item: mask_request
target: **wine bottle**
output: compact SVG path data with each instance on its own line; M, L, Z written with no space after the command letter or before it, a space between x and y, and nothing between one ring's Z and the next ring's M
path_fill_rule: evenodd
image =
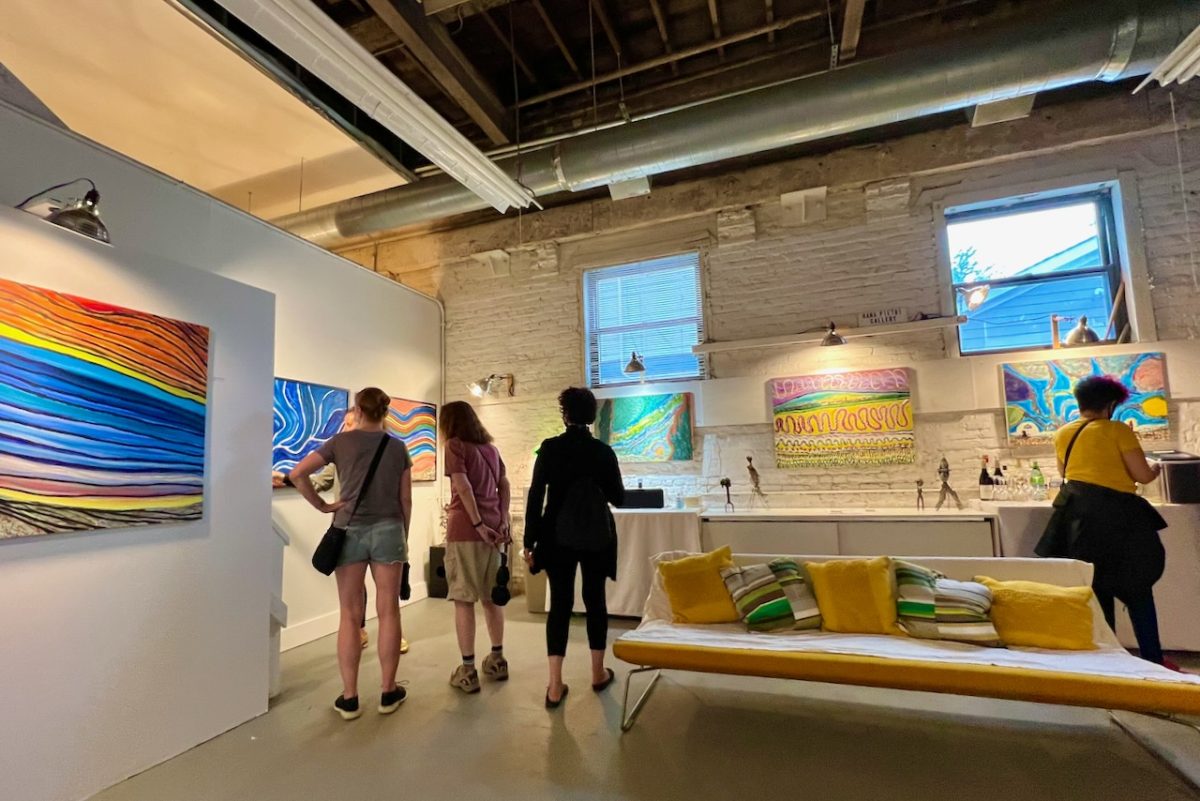
M988 470L989 457L985 454L982 458L981 472L979 476L979 496L981 500L989 501L994 499L995 482Z

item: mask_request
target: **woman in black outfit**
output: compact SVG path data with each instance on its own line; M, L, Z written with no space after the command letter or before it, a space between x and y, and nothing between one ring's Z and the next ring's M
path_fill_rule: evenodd
M538 451L526 509L524 556L532 571L547 570L551 603L546 625L549 662L549 681L545 700L547 708L556 708L569 691L561 676L574 600L577 566L582 572L582 593L587 616L587 629L591 658L593 690L600 693L612 683L615 674L603 664L608 641L605 578L616 579L617 548L615 526L608 504L619 505L624 501L624 489L616 455L609 446L593 438L589 428L597 416L597 400L588 389L570 388L560 393L559 402L566 430L558 436L544 441Z

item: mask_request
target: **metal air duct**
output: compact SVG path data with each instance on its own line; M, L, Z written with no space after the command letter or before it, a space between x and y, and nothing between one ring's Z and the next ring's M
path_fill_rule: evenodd
M971 33L948 41L584 135L523 155L519 173L514 159L500 164L537 196L591 188L715 162L925 116L1098 80L1113 81L1147 74L1200 23L1200 0L1073 0L1057 3L1031 17ZM439 177L294 214L275 221L282 227L317 244L330 248L374 233L486 208L476 195L450 178Z

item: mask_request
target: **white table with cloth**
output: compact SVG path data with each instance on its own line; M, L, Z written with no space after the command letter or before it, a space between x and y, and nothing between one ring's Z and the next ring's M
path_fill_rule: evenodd
M1155 503L1156 507L1168 524L1168 528L1160 533L1166 553L1165 574L1153 588L1163 649L1200 652L1200 505L1170 504ZM999 513L1001 554L1005 557L1031 557L1051 514L1050 502L983 502L983 509ZM1124 608L1117 602L1117 635L1124 645L1134 647L1136 642Z
M656 554L675 550L700 552L700 518L697 511L655 509L643 510L623 509L614 511L618 543L617 582L606 582L607 607L610 615L634 617L641 617L644 605L649 594L655 570L652 559ZM574 612L583 613L581 579L577 574ZM548 611L549 596L547 592L545 604Z

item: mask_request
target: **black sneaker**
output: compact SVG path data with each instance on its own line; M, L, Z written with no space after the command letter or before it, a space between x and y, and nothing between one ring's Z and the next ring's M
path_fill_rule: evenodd
M361 716L361 711L358 697L347 699L340 695L333 704L335 710L345 721L353 720Z
M396 711L401 704L406 700L407 693L403 687L397 685L396 689L381 694L378 710L379 714L390 714Z

